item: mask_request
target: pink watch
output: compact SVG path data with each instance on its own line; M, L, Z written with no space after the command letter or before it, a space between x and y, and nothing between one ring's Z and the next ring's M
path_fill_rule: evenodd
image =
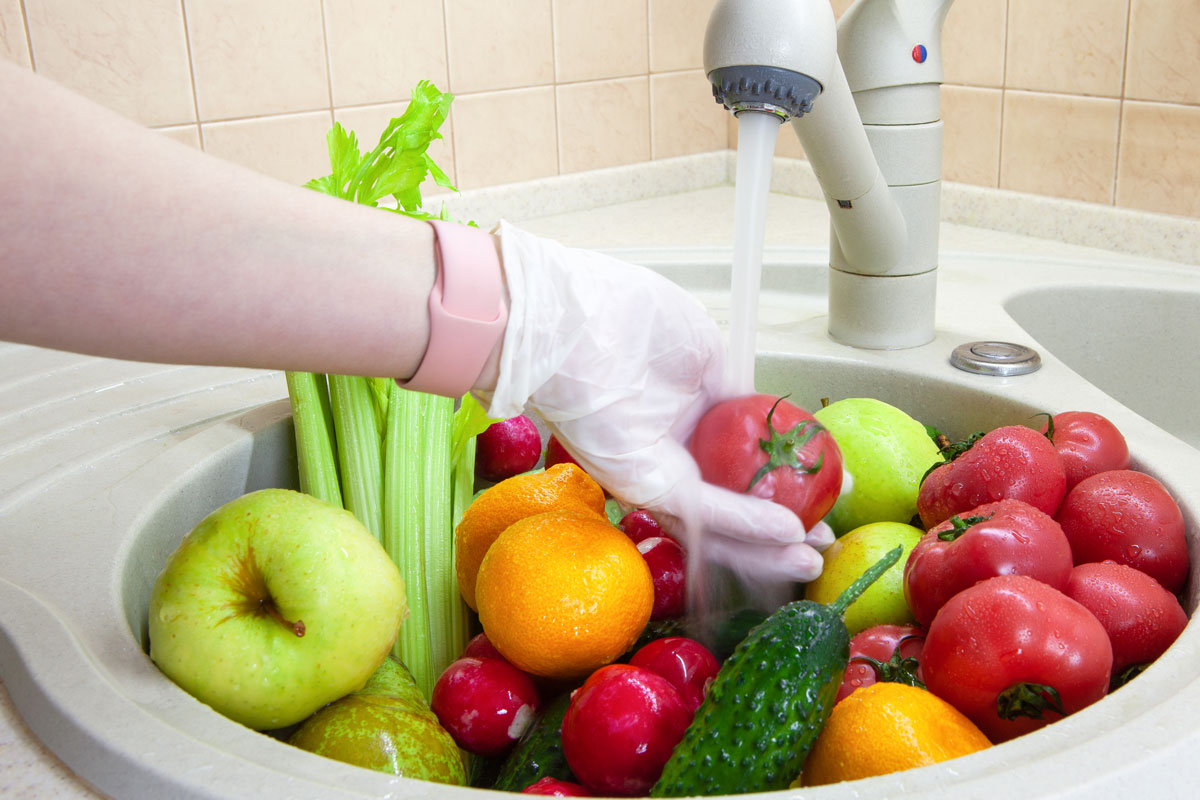
M501 267L491 235L476 228L443 221L430 221L435 237L436 278L429 299L430 332L427 348L416 373L406 381L396 380L402 388L453 397L462 396L474 385L496 343L503 336L509 312L504 299Z

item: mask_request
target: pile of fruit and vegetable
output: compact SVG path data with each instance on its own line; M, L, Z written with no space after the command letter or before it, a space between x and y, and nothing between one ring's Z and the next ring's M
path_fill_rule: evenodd
M457 401L409 392L384 379L288 374L302 490L270 489L250 493L217 509L185 537L155 584L150 606L151 658L179 686L230 719L331 759L420 780L557 796L679 796L730 794L841 782L962 757L1041 728L1117 691L1169 648L1188 621L1178 599L1189 570L1183 514L1162 483L1132 467L1123 434L1098 413L1068 411L1019 420L956 443L882 399L842 398L810 413L780 396L754 395L720 403L701 422L690 445L705 480L785 504L809 526L824 518L837 535L819 576L777 609L739 609L702 629L688 613L688 555L696 533L664 529L646 510L625 507L530 419L490 420L470 396ZM420 215L413 175L445 180L425 154L450 100L422 83L408 111L366 156L339 126L329 135L333 174L312 186L347 199Z

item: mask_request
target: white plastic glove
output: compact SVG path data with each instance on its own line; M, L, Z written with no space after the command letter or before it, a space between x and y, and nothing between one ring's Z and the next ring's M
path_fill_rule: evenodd
M655 272L594 252L569 248L501 223L500 232L505 273L510 295L510 315L503 342L497 387L484 401L492 417L507 418L532 409L584 468L620 501L653 511L663 526L693 546L697 530L704 530L707 556L756 579L808 581L818 576L823 562L818 552L834 539L827 525L817 525L808 537L798 517L779 504L705 484L685 444L699 418L714 404L726 397L725 343L714 321L697 299Z

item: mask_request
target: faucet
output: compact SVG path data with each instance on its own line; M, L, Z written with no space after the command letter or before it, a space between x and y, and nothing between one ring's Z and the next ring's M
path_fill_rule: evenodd
M718 0L711 13L704 41L704 66L716 99L735 114L770 114L791 123L822 189L831 217L828 332L834 340L859 348L895 349L919 346L933 340L938 256L942 146L939 88L943 80L940 42L942 25L952 0L857 0L836 23L829 0Z

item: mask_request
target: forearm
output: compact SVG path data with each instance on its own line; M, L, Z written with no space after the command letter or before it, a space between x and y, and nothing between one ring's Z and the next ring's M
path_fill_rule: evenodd
M0 273L5 278L0 300L0 338L121 358L178 363L216 364L354 374L409 376L416 370L429 335L425 301L433 279L432 232L424 223L340 201L267 178L178 145L15 67L0 63L0 145L6 155L0 162Z

